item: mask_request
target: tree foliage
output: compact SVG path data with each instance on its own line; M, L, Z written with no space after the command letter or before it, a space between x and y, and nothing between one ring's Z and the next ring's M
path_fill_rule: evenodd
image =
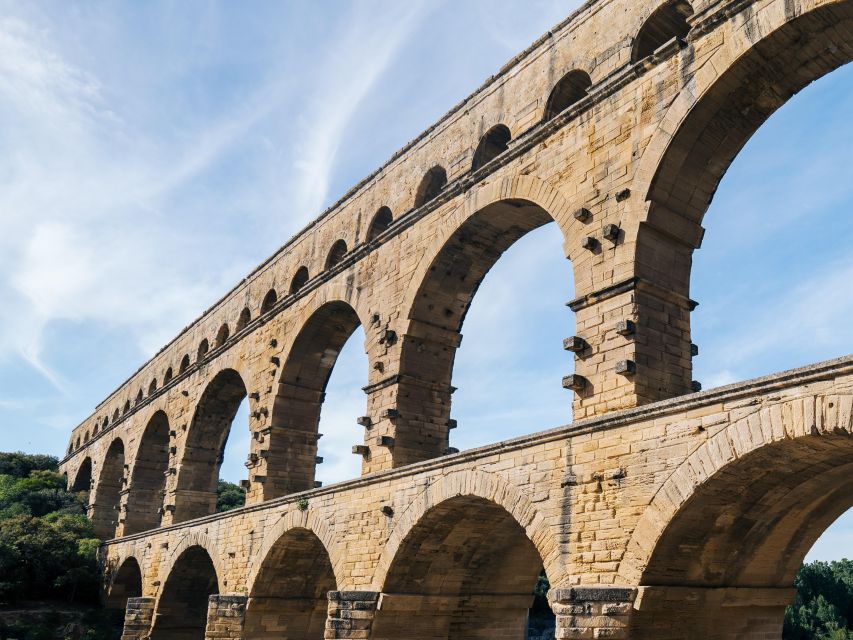
M218 513L227 511L244 506L245 502L245 489L236 484L220 479L218 483L217 492L216 512Z
M786 609L783 636L784 640L853 640L853 567L853 561L845 560L830 562L818 561L803 565L796 578L795 584L797 591L795 603Z

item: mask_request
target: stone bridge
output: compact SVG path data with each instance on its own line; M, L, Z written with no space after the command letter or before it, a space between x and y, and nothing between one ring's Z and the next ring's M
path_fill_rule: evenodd
M848 358L704 393L692 379L689 288L692 253L703 240L702 219L720 180L740 148L769 116L805 85L853 59L853 0L592 0L501 69L498 73L298 234L138 370L74 430L62 467L72 488L89 491L89 515L102 538L107 605L126 609L125 638L237 638L510 639L524 639L532 589L544 568L559 638L778 638L795 571L814 540L852 501L853 359ZM573 398L571 426L461 453L452 448L451 377L464 317L485 274L515 240L548 222L559 226L574 273L576 332L563 345L575 354L575 372L562 380ZM362 443L352 449L362 460L362 477L326 488L315 482L319 417L327 381L340 349L358 326L363 326L368 363ZM251 409L246 507L214 515L219 464L237 407L247 398Z

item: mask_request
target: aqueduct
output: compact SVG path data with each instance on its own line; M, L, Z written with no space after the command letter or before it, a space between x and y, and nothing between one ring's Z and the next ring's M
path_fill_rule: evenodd
M126 610L124 638L225 638L524 639L533 586L544 568L559 638L778 638L796 570L812 543L837 516L853 505L853 356L701 393L691 377L690 277L692 253L703 238L702 218L723 175L740 148L773 112L807 84L853 59L853 0L592 0L525 51L303 230L139 369L74 430L62 467L77 490L90 489L89 514L103 539L106 603ZM574 271L576 331L564 344L575 356L575 372L562 382L573 394L573 424L461 453L450 447L452 372L464 317L483 277L506 249L531 229L554 222ZM345 341L361 325L369 364L361 442L362 477L326 487L315 484L319 416L330 372ZM238 406L247 397L250 406L247 505L228 513L213 514L221 452Z

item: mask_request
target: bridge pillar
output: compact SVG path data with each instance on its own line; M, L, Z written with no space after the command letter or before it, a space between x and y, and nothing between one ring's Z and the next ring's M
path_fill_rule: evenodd
M132 597L127 599L125 614L123 632L120 640L142 640L148 637L154 615L155 599L151 597Z
M207 620L205 635L205 640L233 639L238 640L243 638L243 630L247 600L247 596L234 594L214 594L209 597Z
M552 609L556 616L556 639L573 638L604 638L619 640L631 638L630 626L637 589L628 587L603 586L552 588L548 594Z
M646 586L639 588L632 625L633 631L632 638L638 639L673 640L687 638L691 640L722 640L732 638L743 640L776 640L781 637L785 608L794 601L796 591L792 588L714 588L671 586Z
M373 621L376 613L380 592L368 591L329 591L328 596L328 614L324 636L325 640L361 640L370 638Z

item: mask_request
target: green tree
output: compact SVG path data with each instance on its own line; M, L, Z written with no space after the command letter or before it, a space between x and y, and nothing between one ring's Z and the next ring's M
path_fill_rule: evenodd
M25 478L29 476L32 471L42 470L58 471L58 459L53 456L37 454L28 454L21 452L0 452L0 475L9 475L20 478Z
M853 640L853 630L849 624L853 619L853 562L845 559L837 562L814 562L804 565L799 571L795 581L797 592L795 603L786 609L783 635L784 640Z
M241 487L233 483L220 479L218 483L217 494L216 513L223 512L238 508L245 504L245 490Z

